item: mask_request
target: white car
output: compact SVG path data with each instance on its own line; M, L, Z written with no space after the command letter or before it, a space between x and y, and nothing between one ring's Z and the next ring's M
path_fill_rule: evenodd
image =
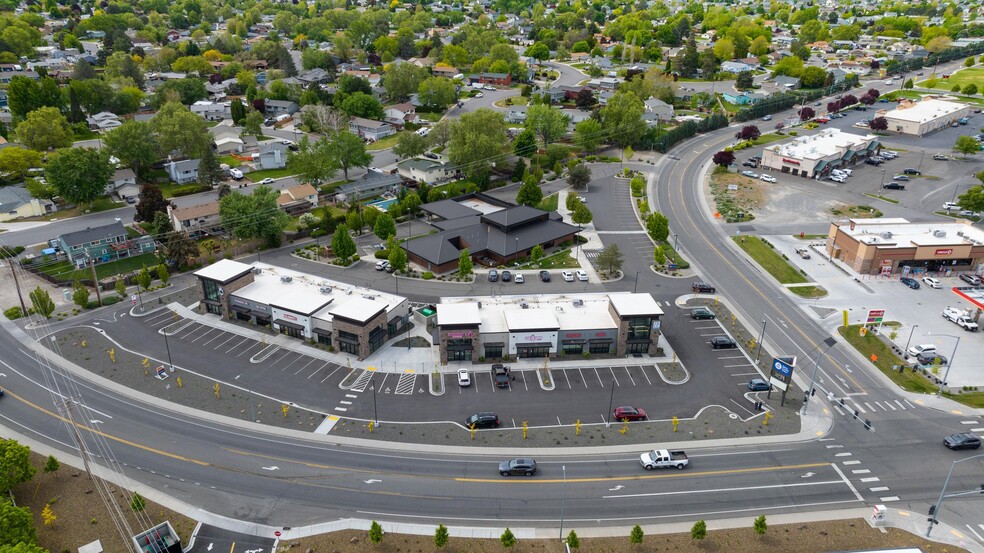
M586 282L588 281L588 277L587 273L583 270L577 270L576 273L577 278L579 281Z
M937 289L943 288L941 283L937 278L927 276L922 278L923 283L932 288Z
M466 387L470 386L471 382L470 375L468 369L461 368L463 369L458 369L457 374L458 383L460 387Z
M760 176L760 180L771 183L776 183L777 179L771 175L763 174Z
M483 93L479 92L474 96L477 98L481 98L485 95Z
M846 182L846 178L844 176L834 175L829 176L829 180L840 183L844 183Z
M943 207L946 210L959 209L959 205L953 202L944 202Z
M265 178L258 182L260 183L257 183L263 185L274 184L274 182L275 182L273 178Z
M522 273L515 273L513 276L513 282L517 284L520 284L525 282L525 278Z
M572 282L575 280L574 276L572 272L567 270L563 270L565 271L562 271L562 275L565 281L568 282Z
M751 171L742 171L741 174L747 177L754 178L759 178L760 175Z

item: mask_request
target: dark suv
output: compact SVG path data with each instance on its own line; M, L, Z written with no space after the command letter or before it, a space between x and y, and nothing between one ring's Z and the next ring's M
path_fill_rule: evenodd
M946 447L953 450L960 449L977 449L981 446L981 441L979 437L973 434L967 433L958 433L945 437L943 442Z
M479 412L467 418L465 422L465 426L470 429L474 423L475 428L495 428L500 425L500 421L496 413L492 412Z
M510 373L510 369L501 364L493 364L491 368L492 376L496 387L503 388L509 388Z
M693 292L698 293L715 293L716 290L715 287L707 283L698 281L692 284L692 288Z
M736 348L737 346L736 342L730 338L725 336L715 336L710 339L710 343L713 349L727 349Z
M499 277L497 270L493 269L491 269L488 274L488 281L491 282L497 282L498 280L498 275Z

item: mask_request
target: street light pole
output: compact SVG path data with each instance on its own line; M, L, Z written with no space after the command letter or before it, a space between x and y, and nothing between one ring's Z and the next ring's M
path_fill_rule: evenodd
M934 526L937 522L937 516L939 515L942 504L945 497L945 491L956 464L979 458L984 457L984 454L979 454L973 456L957 460L952 462L951 467L945 480L938 500L933 508L929 519L929 523L926 534L927 539L929 537ZM954 494L955 496L964 494ZM976 491L972 493L981 493Z
M918 326L917 324L913 324L912 329L911 328L909 337L904 348L903 355L907 351L911 341L912 336L914 332L914 331Z
M641 272L642 271L637 271L635 275L635 280L634 284L633 293L637 293L637 288L639 276Z
M410 332L410 322L412 315L412 306L408 304L408 312L406 317L405 325L407 329L407 347L409 352L411 347Z
M674 250L677 251L678 251L678 236L677 234L673 234L674 246Z
M921 167L925 153L925 150L923 149L922 148L921 153L920 160L918 168L919 171L921 171Z
M759 360L761 352L762 346L762 342L764 338L764 335L767 324L767 320L763 313L762 323L762 327L761 332L759 338L757 342L756 362Z
M378 417L377 401L376 396L376 390L374 382L374 378L375 374L373 374L371 378L371 386L373 394L373 401L374 417L373 421L375 426L378 427L380 424Z
M613 400L615 385L615 380L613 379L610 396L610 402L608 411L606 415L606 428L610 427L610 420L612 412L613 404Z
M560 526L559 539L563 541L563 533L564 521L566 498L567 487L566 480L566 466L562 465L563 480L564 486L562 500L562 505L560 522Z
M937 396L942 397L943 389L947 382L949 372L953 364L956 352L960 342L961 337L960 336L945 334L927 334L929 335L945 337L956 338L956 343L953 352L947 364L946 371L938 389Z
M169 368L169 372L173 372L174 368L169 349L168 336L165 328L163 332L168 359Z
M815 368L812 375L809 389L807 390L802 413L805 415L807 413L808 405L808 400L811 396L814 390L819 366L819 362L821 355L838 343L832 337L828 337L823 341L827 346L827 348L818 352L815 362Z

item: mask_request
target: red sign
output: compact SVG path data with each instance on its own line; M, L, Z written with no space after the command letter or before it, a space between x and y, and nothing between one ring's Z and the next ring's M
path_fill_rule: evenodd
M565 333L565 338L579 338L583 335L580 333L567 333L566 335Z
M279 537L281 536L281 532L278 530L279 531L275 531L274 534L275 537Z
M282 314L282 317L287 320L297 321L297 317L294 316L286 313Z
M796 165L800 165L800 162L798 161L785 158L783 158L782 162L789 164Z
M938 249L935 251L935 255L949 255L953 254L953 250L952 248L949 248L945 249Z
M871 317L883 317L885 313L885 309L879 309L877 310L869 310L868 316Z

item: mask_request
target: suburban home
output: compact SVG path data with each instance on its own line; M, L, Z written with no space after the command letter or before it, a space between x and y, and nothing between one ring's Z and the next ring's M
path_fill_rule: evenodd
M61 249L68 257L74 266L82 268L92 262L99 264L155 251L156 245L153 238L145 235L131 240L122 222L118 221L98 227L62 234L57 239Z
M219 202L216 201L198 205L179 208L168 205L167 213L174 229L187 232L192 236L197 236L214 232L222 227L219 212Z
M513 106L509 108L506 117L506 122L513 124L518 124L525 123L527 116L527 106Z
M294 216L308 212L318 205L318 193L316 188L309 184L305 183L281 191L281 195L276 200L278 205L289 215Z
M131 196L135 197L140 193L136 183L136 175L132 169L128 168L122 168L116 170L107 183L106 194L111 194L115 193L122 199ZM124 193L124 189L127 189L131 193Z
M87 122L91 131L104 131L120 127L122 123L116 114L109 112L101 112L87 118Z
M674 111L673 106L655 98L650 98L644 102L646 113L654 116L661 121L668 121L672 119L674 115Z
M332 81L333 75L321 68L315 68L298 75L296 78L299 83L306 88L308 86L313 83L319 84L326 84Z
M728 91L722 92L722 98L727 102L737 105L750 105L756 103L762 99L759 94L751 94L746 91L735 93Z
M50 200L34 198L25 188L17 186L0 187L0 222L9 221L24 217L32 217L44 215L55 211L55 204Z
M774 77L774 84L781 90L798 90L801 86L800 78L781 75Z
M283 100L265 100L265 114L271 117L284 114L291 115L299 111L299 107L296 102Z
M469 77L472 82L478 82L482 84L490 84L496 86L502 86L507 87L511 85L512 79L511 74L505 73L482 73L475 75L470 75Z
M260 147L259 155L254 160L259 163L261 169L278 169L286 167L287 157L286 146L278 143L266 144Z
M743 71L752 71L754 68L743 62L737 61L725 61L721 63L720 70L723 72L735 73L739 73Z
M387 193L398 194L402 188L403 180L400 175L379 173L370 170L362 179L343 185L336 190L335 199L342 202L357 201Z
M200 116L207 121L220 121L224 119L231 119L231 107L229 103L213 102L205 100L201 100L196 102L190 106L190 111L195 114Z
M408 102L388 106L384 108L384 113L385 121L397 126L402 127L407 123L416 124L419 120L413 104Z
M165 170L172 181L178 184L185 184L191 182L195 182L198 178L198 167L200 163L200 159L188 159L190 160L170 161L164 165Z
M448 78L452 78L456 76L459 72L455 67L445 66L435 66L431 68L432 75L437 76Z
M390 136L396 132L392 125L388 123L357 117L352 117L349 123L349 131L360 137L374 141Z
M422 182L433 185L460 178L460 168L443 161L423 158L416 158L402 161L397 164L399 175L406 179L412 180L419 183Z

